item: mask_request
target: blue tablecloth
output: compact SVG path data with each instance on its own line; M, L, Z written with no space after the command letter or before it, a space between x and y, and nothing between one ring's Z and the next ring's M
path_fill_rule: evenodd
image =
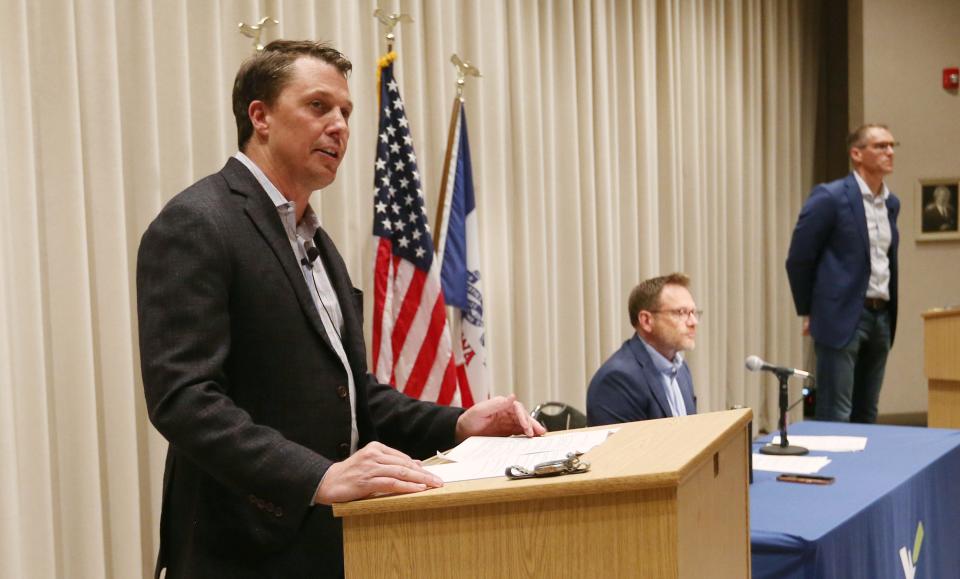
M960 430L850 424L809 421L790 425L788 435L832 435L865 436L869 439L865 451L854 453L811 452L811 456L828 455L832 462L817 474L836 477L835 483L827 486L779 482L776 473L755 471L750 491L750 512L753 578L840 578L847 579L910 578L913 571L916 578L960 578ZM923 528L919 551L915 549L919 525ZM755 453L761 444L754 444Z

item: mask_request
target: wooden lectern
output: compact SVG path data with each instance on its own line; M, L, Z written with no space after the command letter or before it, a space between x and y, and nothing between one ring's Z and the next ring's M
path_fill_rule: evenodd
M334 515L343 518L345 566L347 578L446 577L563 578L567 577L740 578L750 577L749 494L748 488L751 410L743 409L617 425L620 430L582 458L593 465L588 473L536 479L508 480L504 477L454 483L422 493L365 500L334 505Z
M940 428L960 428L960 307L945 309L931 310L922 314L924 321L924 369L928 382L928 426Z

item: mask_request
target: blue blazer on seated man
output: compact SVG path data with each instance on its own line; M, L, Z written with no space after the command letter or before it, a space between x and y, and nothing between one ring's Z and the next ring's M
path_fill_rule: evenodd
M691 373L680 352L694 348L697 325L702 312L698 310L688 289L689 280L684 274L671 274L642 282L631 293L628 310L636 332L597 371L590 383L587 395L587 417L590 426L696 414L696 404Z

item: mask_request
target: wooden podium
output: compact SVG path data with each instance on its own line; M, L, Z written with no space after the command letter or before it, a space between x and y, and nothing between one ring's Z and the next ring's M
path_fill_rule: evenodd
M334 505L334 514L343 520L346 577L359 578L415 577L422 578L502 577L507 578L601 577L688 578L750 576L749 498L750 409L744 409L618 425L620 430L583 457L593 465L588 473L539 479L508 480L504 477L454 483L418 494L379 498Z
M928 382L928 426L940 428L960 428L960 308L929 310L922 314L924 321L924 369Z

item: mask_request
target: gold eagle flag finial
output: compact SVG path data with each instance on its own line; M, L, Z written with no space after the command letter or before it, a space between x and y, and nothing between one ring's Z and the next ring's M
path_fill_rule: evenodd
M267 27L279 24L279 21L271 17L267 16L262 18L255 24L249 24L242 22L238 22L238 28L240 33L245 36L252 39L254 52L259 52L263 50L264 46L261 42L261 37L264 30Z
M462 97L462 92L467 76L482 77L482 76L478 68L469 62L462 60L455 52L451 57L451 62L456 68L458 77L457 80L457 93L458 97Z
M393 43L396 37L392 30L400 23L412 23L413 19L410 15L403 13L393 13L389 15L379 8L373 11L373 16L379 20L386 28L387 52L392 52Z

